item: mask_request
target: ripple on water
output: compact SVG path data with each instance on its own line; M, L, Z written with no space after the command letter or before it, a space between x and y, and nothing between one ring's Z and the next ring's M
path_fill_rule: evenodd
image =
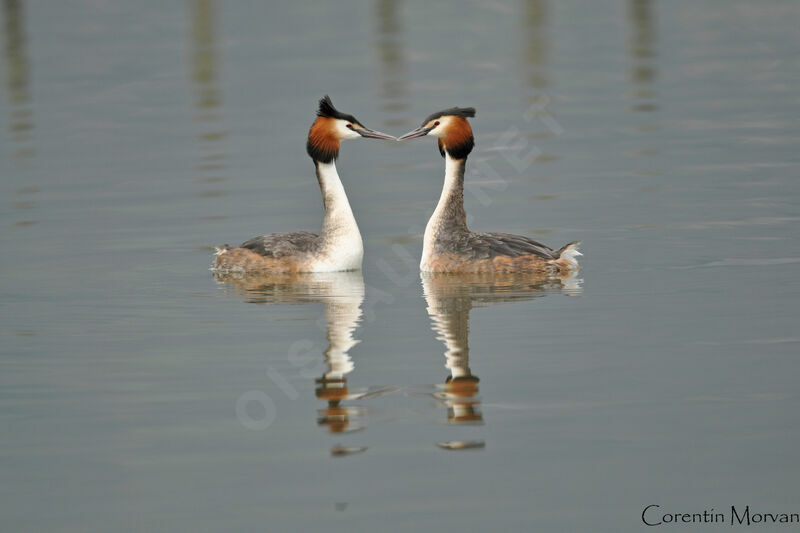
M800 258L727 258L722 260L710 262L702 265L697 266L701 268L706 267L731 266L771 266L789 264L800 263Z
M481 440L463 440L461 441L454 441L438 442L437 446L443 449L452 451L485 449L485 442Z

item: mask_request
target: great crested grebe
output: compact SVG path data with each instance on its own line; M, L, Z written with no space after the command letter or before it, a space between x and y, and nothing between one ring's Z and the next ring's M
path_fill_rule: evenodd
M361 268L363 256L363 245L361 235L335 165L341 141L346 139L367 138L394 140L395 137L366 128L354 116L342 113L335 108L328 95L320 100L316 118L309 131L306 151L314 161L318 180L323 199L324 219L320 235L309 232L276 233L255 237L236 247L225 245L218 247L212 270L225 272L327 272L357 270Z
M576 257L582 255L578 250L579 242L572 242L556 250L524 236L501 233L480 233L470 231L467 226L463 200L464 179L466 160L474 145L473 133L467 118L475 117L475 109L454 107L433 114L426 118L420 127L398 138L403 141L428 135L437 137L439 150L445 161L445 181L438 204L426 227L420 269L424 272L478 273L501 272L565 272L579 269Z

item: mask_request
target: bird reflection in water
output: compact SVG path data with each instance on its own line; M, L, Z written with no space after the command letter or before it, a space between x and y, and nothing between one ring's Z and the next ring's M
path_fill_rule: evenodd
M315 396L326 403L318 412L317 423L331 434L343 434L363 429L372 410L354 403L394 394L417 396L413 386L378 386L350 388L347 377L354 369L354 363L348 352L359 342L353 335L362 318L365 289L360 271L317 274L259 274L215 273L216 280L234 288L251 303L274 304L323 303L324 319L321 325L325 331L328 345L324 352L324 364L319 368L315 382ZM576 295L581 293L581 281L574 275L550 276L526 274L464 274L422 273L422 286L433 328L445 345L445 366L450 373L442 384L425 388L424 396L436 398L437 406L447 410L447 424L455 426L482 425L484 421L479 394L479 379L470 365L469 328L470 311L474 308L504 302L525 301L554 292ZM451 450L482 449L486 444L481 440L453 440L436 443L440 448ZM368 448L361 446L345 446L337 444L329 450L334 457L363 453ZM388 419L403 418L394 407Z
M324 354L325 370L316 380L315 396L326 402L327 406L319 410L317 422L331 433L336 434L350 432L364 428L359 419L365 412L360 406L344 405L344 401L367 397L377 391L349 391L346 375L355 369L349 351L360 342L353 334L361 319L365 290L362 274L358 272L338 272L332 273L298 274L267 274L215 273L216 280L234 287L245 295L248 302L272 304L322 303L324 307L324 327L328 344ZM331 451L333 455L343 455L362 451L366 448L346 448L337 445Z
M529 300L556 291L571 295L581 294L581 281L573 274L556 276L510 274L502 275L421 273L424 295L434 331L445 346L445 366L451 373L433 395L447 411L448 424L461 425L483 425L484 419L480 408L479 379L470 366L469 331L470 312L473 308L497 303ZM486 444L481 440L458 440L436 443L440 448L451 450L482 449Z

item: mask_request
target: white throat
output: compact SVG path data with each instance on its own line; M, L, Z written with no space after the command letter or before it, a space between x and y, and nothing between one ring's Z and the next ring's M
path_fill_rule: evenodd
M441 194L436 208L434 212L427 223L424 235L422 258L420 268L424 271L429 270L426 267L428 261L432 256L434 249L434 244L439 228L442 223L446 208L450 199L453 195L458 193L460 175L459 177L461 163L456 160L452 159L448 152L446 153L445 160L445 178Z
M313 269L319 272L349 270L356 270L361 268L363 256L363 244L361 235L344 189L333 161L329 163L323 163L317 162L317 172L324 205L325 212L321 234L323 241L323 250Z

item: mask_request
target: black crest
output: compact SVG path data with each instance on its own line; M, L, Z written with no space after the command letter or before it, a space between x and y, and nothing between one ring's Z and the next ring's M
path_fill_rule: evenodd
M344 120L364 126L352 115L343 113L336 109L328 95L325 95L319 102L319 107L317 112L317 116Z
M475 108L471 107L465 108L454 107L437 112L430 115L424 120L422 124L423 126L432 120L445 116L458 116L466 118L471 118L475 117L476 112Z

